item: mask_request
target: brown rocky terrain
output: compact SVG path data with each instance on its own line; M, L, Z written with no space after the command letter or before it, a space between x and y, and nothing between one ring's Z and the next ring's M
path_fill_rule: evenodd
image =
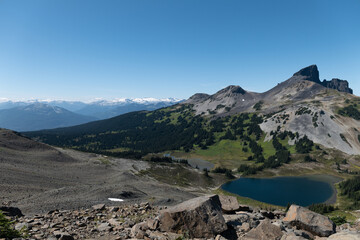
M196 196L184 190L160 182L145 175L139 175L139 171L144 170L150 167L148 162L108 157L96 154L92 154L52 147L29 139L9 130L0 129L0 206L15 206L21 208L25 214L36 214L54 209L76 209L82 207L89 207L98 203L112 204L107 198L116 198L123 199L125 204L152 200L153 203L161 203L174 204Z
M191 199L173 207L155 207L147 202L129 205L109 206L99 204L88 209L70 210L54 210L47 213L33 216L13 217L16 222L15 228L24 233L27 239L47 239L51 240L62 239L148 239L212 239L275 240L335 239L342 240L355 240L360 239L360 224L359 220L354 225L345 224L337 227L329 218L313 212L305 208L294 205L286 212L282 210L263 210L238 204L236 198L227 196L210 195Z

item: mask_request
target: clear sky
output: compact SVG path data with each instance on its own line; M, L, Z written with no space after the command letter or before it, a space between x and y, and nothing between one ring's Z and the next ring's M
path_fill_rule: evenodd
M162 98L166 97L187 98L197 92L213 93L228 85L239 85L247 90L262 92L285 80L301 68L313 64L318 64L321 79L330 79L334 77L348 80L356 95L360 95L360 0L246 0L42 0L0 0L0 98L18 99L23 98L86 100L98 97L107 99L125 97L153 97Z

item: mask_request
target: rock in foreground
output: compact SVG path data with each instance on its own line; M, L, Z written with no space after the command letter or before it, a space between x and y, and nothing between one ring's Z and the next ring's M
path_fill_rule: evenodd
M234 213L240 209L240 206L236 197L232 196L219 195L219 197L221 204L222 211L225 213Z
M245 235L244 240L248 240L269 239L279 240L282 238L283 234L280 227L275 225L270 222L270 220L264 220L260 225L253 229Z
M206 237L208 238L216 236L217 234L227 230L227 226L221 212L221 206L219 196L215 195L211 195L209 196L197 197L170 208L162 211L159 218L160 222L160 230L166 232L187 233L191 237L200 237L198 238Z
M311 211L309 209L295 205L291 205L283 221L290 224L290 225L295 226L301 229L308 231L313 234L322 237L327 237L334 233L336 227L334 223L327 217Z
M170 208L152 206L148 203L112 206L96 205L89 209L71 210L54 210L42 215L28 216L19 217L15 216L11 217L16 229L27 233L26 239L70 240L85 239L93 240L97 239L108 240L137 239L156 240L196 239L229 240L237 239L244 240L300 240L313 239L360 240L360 227L357 223L338 226L337 233L332 235L328 238L315 236L315 232L323 232L327 233L326 224L330 222L325 216L320 215L298 206L292 206L284 219L284 212L274 211L267 211L252 207L250 211L241 211L231 214L222 215L219 197L214 195L192 199Z

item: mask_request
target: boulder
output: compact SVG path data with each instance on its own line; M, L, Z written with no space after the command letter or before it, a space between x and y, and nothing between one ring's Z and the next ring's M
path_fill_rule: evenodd
M345 232L341 232L331 235L329 238L328 236L328 240L360 240L360 232L350 231L343 231Z
M14 228L16 229L14 230L21 231L28 230L30 224L28 223L20 222L22 223L19 223L15 224Z
M279 240L283 237L283 233L280 228L281 227L276 226L269 221L268 219L263 221L255 228L246 233L243 239L246 240Z
M112 218L107 221L110 225L114 226L118 226L121 225L121 221L120 223L117 219L114 218Z
M97 225L97 229L99 232L110 231L111 231L112 228L110 224L108 223L101 223L98 227Z
M221 212L221 205L218 195L212 195L206 196L199 197L189 200L170 208L162 210L159 217L159 229L164 232L186 233L192 238L211 238L224 231L227 230L227 226Z
M248 222L244 222L244 224L243 222L240 228L240 231L245 232L245 233L251 230L250 224Z
M228 240L226 238L220 235L217 235L215 238L215 240Z
M240 207L236 197L232 196L219 195L219 197L221 205L222 211L225 213L234 213L239 210L239 206Z
M56 238L63 240L72 240L74 239L69 233L60 231L54 231L53 233Z
M143 223L139 223L135 225L131 228L131 235L135 238L139 239L143 239L145 235L145 231L148 229L147 222L141 222Z
M295 205L291 205L284 219L282 220L286 223L299 228L307 231L315 235L322 237L327 237L334 233L336 227L334 223L327 217L317 213L311 211L306 208Z
M147 225L149 229L154 230L156 230L157 229L159 224L159 220L157 218L155 219L150 219L147 221Z
M286 233L282 236L281 240L305 240L307 239L301 236L298 236L293 233Z
M97 211L100 211L105 209L105 204L98 204L91 207L93 208L93 209Z
M248 214L244 214L228 215L224 214L223 216L227 225L229 226L230 225L234 227L242 225L242 223L249 222L250 222L250 218Z

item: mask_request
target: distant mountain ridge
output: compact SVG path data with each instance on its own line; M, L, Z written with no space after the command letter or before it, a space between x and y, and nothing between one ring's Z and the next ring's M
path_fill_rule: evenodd
M247 111L248 112L254 111L253 106L258 102L262 101L268 104L267 112L278 111L280 106L281 106L287 101L297 102L314 97L317 94L325 89L333 89L338 91L352 94L353 92L346 80L342 80L335 78L329 81L325 80L321 82L319 76L319 72L316 65L311 65L296 72L292 77L269 90L263 93L250 92L245 90L239 86L232 85L225 88L212 95L200 93L195 94L183 103L193 104L197 115L211 115L211 113L215 113L215 115L230 115L239 112Z
M274 133L289 132L296 134L297 139L306 136L315 143L330 149L334 148L348 154L360 154L360 99L352 94L347 81L335 79L328 81L320 81L317 66L312 65L298 71L289 78L271 89L263 93L249 92L238 86L232 85L220 90L212 95L197 93L185 101L170 107L150 112L139 112L70 128L66 128L58 130L28 133L28 136L35 137L46 143L69 147L76 146L87 151L106 151L110 149L127 149L145 153L180 149L187 151L208 147L217 142L221 141L224 137L233 141L237 140L244 144L249 144L253 141L272 141ZM287 143L294 146L294 139ZM245 118L251 118L250 124ZM244 137L244 131L249 133ZM231 126L231 131L227 126Z
M3 99L0 103L0 110L26 106L39 103L63 108L75 113L92 117L95 119L104 119L112 117L129 112L134 111L147 110L151 111L156 109L169 106L183 101L182 99L170 98L164 98L160 99L154 98L118 98L111 100L96 100L89 102L74 101L58 100L34 100L18 101L14 101Z
M110 101L108 100L101 100L89 103L81 109L77 110L76 113L95 117L99 119L104 119L114 117L129 112L146 110L150 111L165 107L167 107L180 102L183 101L178 99L172 98L161 99L151 98L143 98L127 99L123 98L121 99L115 99Z
M44 103L35 103L30 105L24 106L15 107L13 108L0 110L0 127L10 129L17 131L28 131L54 128L72 126L96 120L96 118L88 116L77 114L60 107L54 106L49 105Z

